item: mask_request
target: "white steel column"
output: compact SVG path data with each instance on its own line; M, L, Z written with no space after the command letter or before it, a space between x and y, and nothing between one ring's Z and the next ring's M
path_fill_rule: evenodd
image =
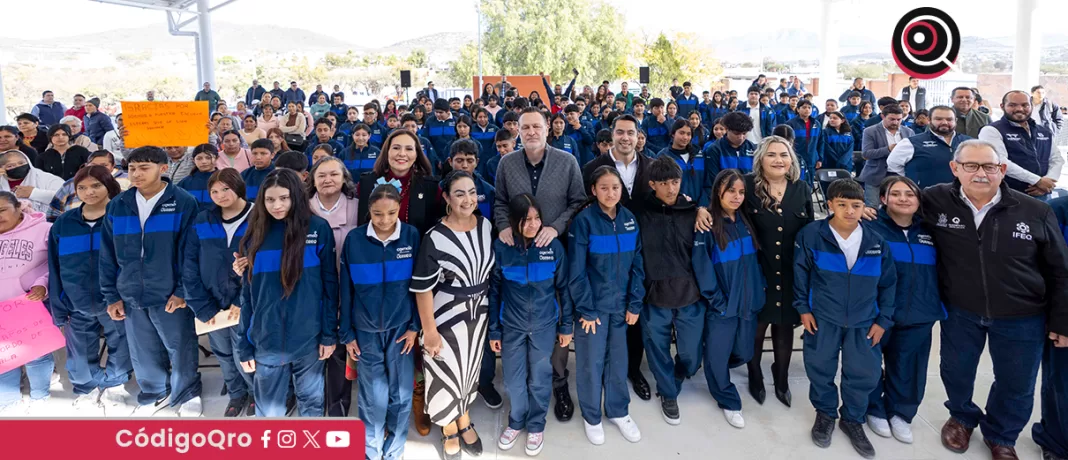
M822 47L820 65L819 98L836 98L837 90L835 86L838 80L839 34L835 19L835 11L834 4L836 0L821 0L820 25L820 35Z
M1030 87L1039 83L1039 73L1041 54L1041 31L1035 26L1039 7L1039 0L1017 0L1016 38L1013 61L1012 89L1029 91Z
M197 15L198 29L197 49L199 68L199 76L198 87L205 82L211 82L213 89L216 88L214 69L213 42L210 15L211 7L210 9L209 0L197 0Z
M7 115L6 108L5 96L3 86L3 79L1 74L0 76L0 125L4 125L8 124L8 120L6 116Z

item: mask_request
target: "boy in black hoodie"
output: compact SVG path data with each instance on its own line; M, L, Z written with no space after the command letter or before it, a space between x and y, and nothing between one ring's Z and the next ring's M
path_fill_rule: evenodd
M700 366L702 337L705 313L692 264L692 253L698 209L696 203L680 194L682 170L673 159L665 156L653 161L649 166L646 175L653 192L636 199L646 200L638 215L639 228L656 229L641 234L646 277L644 281L646 290L643 309L640 318L644 345L650 369L654 375L665 421L673 426L681 423L677 399L683 379L693 376ZM671 355L671 334L673 325L676 332L677 352L674 360Z

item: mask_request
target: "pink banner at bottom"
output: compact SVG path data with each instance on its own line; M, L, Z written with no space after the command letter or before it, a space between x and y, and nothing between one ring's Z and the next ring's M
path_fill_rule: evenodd
M22 296L0 302L0 374L19 367L35 359L64 347L65 340L60 330L53 324L51 315L42 302L29 300Z

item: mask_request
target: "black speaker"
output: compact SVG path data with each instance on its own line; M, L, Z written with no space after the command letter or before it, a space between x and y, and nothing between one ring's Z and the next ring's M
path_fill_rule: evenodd
M411 88L411 70L401 70L400 75L401 87L406 88Z
M640 75L640 84L646 84L650 83L650 70L647 66L645 67L640 67L639 71Z

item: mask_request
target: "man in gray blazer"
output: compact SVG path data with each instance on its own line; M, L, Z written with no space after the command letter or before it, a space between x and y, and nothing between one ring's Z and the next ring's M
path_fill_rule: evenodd
M863 130L861 152L863 157L866 161L863 169L858 179L865 184L865 205L878 209L879 201L879 187L887 173L887 158L899 142L914 135L910 128L900 125L904 114L899 106L890 104L882 112L882 121Z

